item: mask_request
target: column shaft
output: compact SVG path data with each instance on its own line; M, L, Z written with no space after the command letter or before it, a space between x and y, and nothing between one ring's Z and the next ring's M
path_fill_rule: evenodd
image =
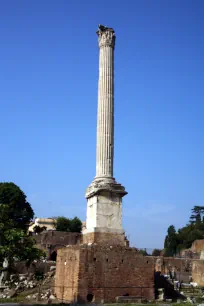
M113 169L114 147L114 47L105 45L100 47L99 66L98 96L98 106L97 129L97 136L96 159L96 177L113 177Z

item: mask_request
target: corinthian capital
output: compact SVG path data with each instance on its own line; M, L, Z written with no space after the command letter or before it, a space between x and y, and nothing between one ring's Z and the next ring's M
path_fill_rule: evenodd
M97 32L99 45L99 48L106 46L110 46L110 47L114 48L115 44L115 33L113 29L105 26L99 25L99 28Z

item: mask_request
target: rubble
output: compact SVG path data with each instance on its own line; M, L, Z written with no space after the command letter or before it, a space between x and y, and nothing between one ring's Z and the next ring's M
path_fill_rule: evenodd
M28 275L29 274L19 274L19 281L23 281L26 280L26 279Z
M42 300L49 300L47 299L53 300L57 298L51 293L51 289L46 289L48 290L42 290L42 293L41 291L40 296L38 292L31 295L26 296L26 299L31 300L35 300L39 298Z
M197 303L196 302L196 299L192 297L187 297L187 302L193 304Z
M51 289L52 283L54 279L55 275L55 267L51 265L50 270L50 271L45 274L41 280L37 280L35 275L34 273L26 274L16 274L10 275L10 280L5 282L3 287L0 288L0 298L3 299L13 298L19 294L23 294L27 300L34 300L38 299L47 300L49 299L54 301L55 297ZM27 293L29 295L26 295L26 291Z
M55 271L56 270L56 266L50 266L50 271Z
M49 298L51 300L57 299L56 298L52 293Z

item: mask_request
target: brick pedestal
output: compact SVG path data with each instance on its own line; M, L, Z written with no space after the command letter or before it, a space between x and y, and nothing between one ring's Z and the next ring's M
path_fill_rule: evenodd
M69 303L78 302L111 303L115 302L117 297L126 295L137 297L140 299L154 300L154 259L150 257L146 257L139 254L135 248L131 248L118 246L86 245L72 246L58 250L55 286L55 292L58 299Z

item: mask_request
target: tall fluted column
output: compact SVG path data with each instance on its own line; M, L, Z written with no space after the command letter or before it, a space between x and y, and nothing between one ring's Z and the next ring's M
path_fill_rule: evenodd
M96 156L96 175L93 181L86 190L87 206L86 228L83 231L83 241L86 243L107 243L125 245L124 232L122 225L122 199L127 193L124 187L115 181L113 174L114 144L114 59L115 33L112 28L105 27L100 25L97 33L100 53L99 54L99 70L98 95L97 135Z
M114 58L115 36L114 30L109 28L102 27L101 26L97 32L98 36L98 40L100 52L99 55L99 70L98 93L98 107L97 130L97 135L96 158L96 178L103 177L113 177L113 170L114 148Z

